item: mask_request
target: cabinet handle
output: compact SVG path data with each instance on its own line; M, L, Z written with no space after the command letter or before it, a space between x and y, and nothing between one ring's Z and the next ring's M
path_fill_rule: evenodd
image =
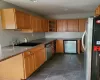
M31 54L31 52L28 52L28 54Z
M31 54L34 55L34 53Z

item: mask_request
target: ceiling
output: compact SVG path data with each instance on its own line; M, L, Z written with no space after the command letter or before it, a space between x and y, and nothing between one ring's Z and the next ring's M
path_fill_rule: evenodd
M37 2L35 2L35 3L30 0L4 0L4 1L14 4L23 8L25 8L32 11L39 13L43 15L52 15L67 14L71 14L80 13L84 13L93 12L98 5L100 4L100 0L37 0Z

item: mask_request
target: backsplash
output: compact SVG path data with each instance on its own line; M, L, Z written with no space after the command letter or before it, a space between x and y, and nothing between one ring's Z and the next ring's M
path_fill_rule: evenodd
M45 34L43 33L23 33L19 31L9 30L2 30L1 17L0 19L0 43L2 47L4 46L11 45L11 41L14 39L19 39L17 40L23 41L25 39L23 38L28 38L28 40L33 40L37 39L44 38Z
M2 30L1 20L1 16L0 19L0 44L3 46L1 47L5 46L10 45L12 40L17 39L21 41L25 40L24 39L24 38L28 38L30 40L37 39L44 38L45 34L43 33L32 33L34 34L30 33L23 33L19 31L7 30ZM3 1L4 0L0 1L0 9L9 8L14 8L24 11L33 15L39 15L37 13L33 12L30 11L19 7L9 3L5 2Z
M81 38L83 34L83 32L48 32L50 33L45 33L45 38Z

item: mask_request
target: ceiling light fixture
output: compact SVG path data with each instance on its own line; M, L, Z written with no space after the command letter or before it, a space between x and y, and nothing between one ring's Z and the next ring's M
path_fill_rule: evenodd
M36 2L38 1L36 0L29 0L35 3Z

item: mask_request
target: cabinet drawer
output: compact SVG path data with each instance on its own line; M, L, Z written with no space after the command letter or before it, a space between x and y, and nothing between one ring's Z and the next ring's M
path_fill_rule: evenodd
M32 50L31 48L31 52L35 52L39 50L44 48L44 47L43 43L42 45L40 45L36 47L35 46Z
M44 48L44 47L43 43L42 45L37 46L33 48L30 50L24 52L23 55L25 57L26 57L34 53L35 52Z

